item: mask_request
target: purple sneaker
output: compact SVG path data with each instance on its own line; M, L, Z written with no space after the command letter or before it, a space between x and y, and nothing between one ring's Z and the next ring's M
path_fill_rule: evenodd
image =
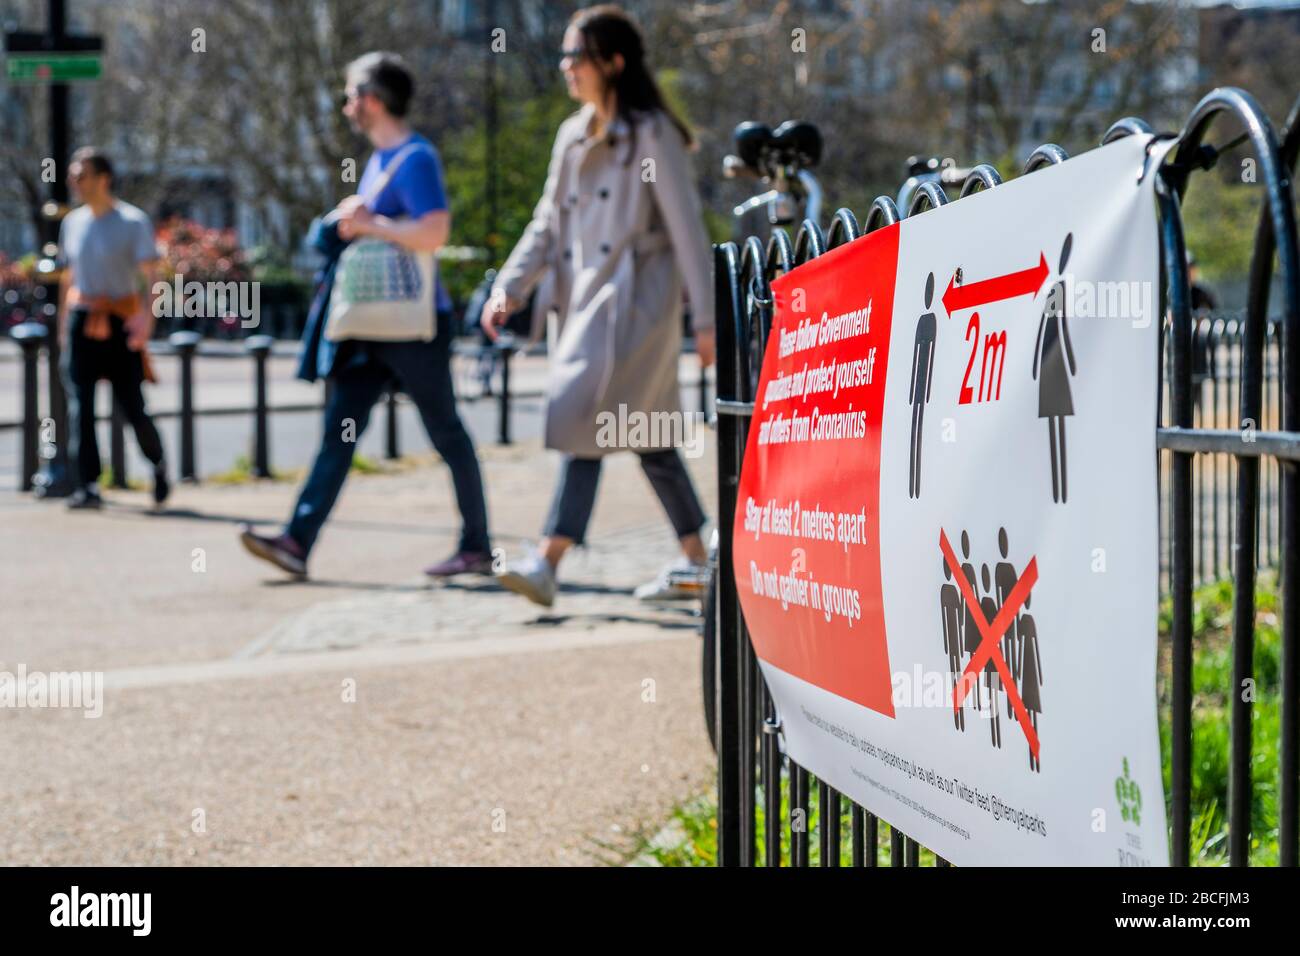
M274 537L255 534L250 526L244 526L240 535L240 541L249 553L274 565L284 571L298 578L305 578L307 573L306 564L307 551L286 533Z
M431 577L440 578L463 574L476 574L485 575L493 573L492 555L488 552L461 551L442 561L425 568L424 573Z

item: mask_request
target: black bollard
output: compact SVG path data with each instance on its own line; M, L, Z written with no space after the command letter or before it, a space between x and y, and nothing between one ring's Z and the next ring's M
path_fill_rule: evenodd
M193 397L193 361L201 336L194 331L178 331L169 335L169 341L178 356L180 364L180 407L179 428L180 480L188 482L197 482L195 431L195 413Z
M397 413L397 402L398 384L395 380L389 383L386 399L386 456L390 461L400 458Z
M700 367L699 390L700 412L703 417L707 420L709 415L708 380L707 373L707 367L701 362Z
M61 345L58 332L57 308L51 301L42 306L43 320L46 330L45 351L46 355L48 396L47 417L53 425L42 449L40 470L32 480L33 494L39 498L61 498L70 495L74 487L68 457L68 427L67 402L61 365Z
M250 336L246 341L246 348L254 360L255 374L255 397L253 463L252 474L259 478L271 478L269 450L269 437L267 371L267 361L275 340L269 335Z
M498 444L507 445L511 443L510 432L510 371L511 359L514 349L510 343L499 340L498 348L501 354L501 387L498 399L499 412L498 429Z
M24 322L14 327L10 334L22 349L24 371L23 376L23 410L21 444L21 469L18 489L23 492L31 491L33 484L33 478L39 467L39 436L40 428L38 387L40 350L47 337L45 325L35 322Z

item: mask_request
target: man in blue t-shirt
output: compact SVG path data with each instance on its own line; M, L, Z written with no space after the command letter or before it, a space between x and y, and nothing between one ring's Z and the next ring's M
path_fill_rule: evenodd
M484 489L473 443L457 413L450 369L450 344L453 336L451 302L435 271L437 326L432 342L345 340L316 369L334 383L327 401L321 447L287 526L281 534L267 537L245 527L240 539L249 552L298 577L305 576L308 556L346 479L358 440L377 401L395 379L417 407L433 445L449 466L462 521L459 546L452 556L425 569L434 578L463 573L492 573ZM439 158L430 141L412 131L405 118L415 85L402 59L391 53L369 53L347 66L344 113L356 131L365 134L375 149L363 173L357 195L346 198L337 208L338 237L345 242L373 236L419 252L434 252L446 244L451 226ZM375 196L375 185L399 155L405 155L398 168ZM313 348L319 339L308 334L305 347Z
M443 185L443 175L435 148L424 136L411 131L405 139L385 149L378 149L371 155L358 185L358 194L344 201L343 208L352 210L352 215L341 222L340 233L346 238L349 231L354 235L370 235L401 242L404 223L392 221L404 217L417 222L432 213L442 214L429 219L443 234L438 246L444 245L449 225L448 205ZM411 145L419 146L405 158L383 190L368 203L362 203L359 197L370 195L377 181L397 155ZM452 303L445 287L437 278L437 267L435 262L436 304L438 312L452 312ZM424 249L428 247L411 245L411 248Z

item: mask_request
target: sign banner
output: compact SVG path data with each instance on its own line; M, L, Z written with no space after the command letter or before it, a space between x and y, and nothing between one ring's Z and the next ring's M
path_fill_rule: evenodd
M734 539L735 574L741 604L791 758L886 821L956 864L1168 865L1156 702L1158 531L1156 453L1159 269L1153 175L1144 175L1149 137L1133 136L887 227L825 254L774 281L775 308L741 475Z
M97 80L102 75L102 59L99 54L75 52L63 53L57 53L23 54L9 53L6 59L6 73L8 81L16 83L52 83Z

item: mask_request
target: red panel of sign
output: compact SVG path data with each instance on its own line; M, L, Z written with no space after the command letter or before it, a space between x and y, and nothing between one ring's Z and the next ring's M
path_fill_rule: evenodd
M880 568L879 527L881 431L900 231L896 224L831 251L773 282L775 310L738 493L734 563L739 597L758 657L786 672L885 715L893 716ZM807 312L810 303L817 303L817 314Z

